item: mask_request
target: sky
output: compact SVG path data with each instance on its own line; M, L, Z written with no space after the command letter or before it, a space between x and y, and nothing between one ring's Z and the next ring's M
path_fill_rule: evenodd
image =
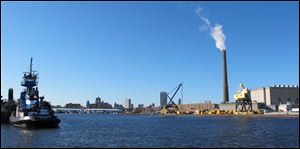
M18 99L23 88L20 84L24 72L29 70L30 57L33 57L33 69L39 72L39 89L41 94L54 105L64 105L71 102L85 105L87 100L94 102L99 95L105 102L125 104L125 98L130 98L135 106L139 104L149 105L153 103L159 105L160 91L169 92L179 84L183 82L183 103L197 103L209 100L215 103L219 103L223 101L222 58L222 53L216 46L209 30L202 29L204 22L196 12L199 8L203 9L201 13L213 24L220 24L226 37L225 42L226 46L229 92L230 102L234 101L233 97L241 81L248 89L277 85L299 85L299 2L169 2L1 2L1 95L7 98L9 88L14 88L14 98ZM175 102L181 97L179 93L175 98Z

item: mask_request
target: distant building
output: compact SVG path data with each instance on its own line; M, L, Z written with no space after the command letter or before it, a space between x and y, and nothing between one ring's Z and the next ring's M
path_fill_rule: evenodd
M123 106L123 105L115 103L114 105L114 109L126 110L125 109Z
M90 106L91 110L92 108L95 109L112 109L113 108L111 104L107 103L103 103L99 104L91 104Z
M97 106L94 102L94 104L88 104L90 105L86 108L93 109L97 109Z
M90 103L89 99L86 104L86 107L89 107Z
M94 109L112 109L112 105L108 103L105 103L102 99L102 102L100 97L97 97L94 104L90 104L89 102L89 106L88 104L87 108Z
M250 94L251 96L251 100L254 102L260 103L264 103L267 105L274 105L278 108L279 105L284 104L290 103L293 105L298 105L299 107L299 86L293 85L275 85L272 87L264 87L251 90Z
M160 92L160 106L163 107L167 106L167 100L168 96L167 92Z
M129 98L125 99L125 109L133 109L133 103L132 105L131 100L132 99Z
M155 104L153 103L150 105L146 107L149 108L154 108L155 106Z
M65 108L80 109L83 107L79 104L69 103L65 105Z
M101 103L101 98L99 97L97 97L95 101L96 105L98 103Z
M131 104L130 107L130 109L133 109L134 108L134 104Z
M179 105L182 104L182 99L180 98L179 97L178 102Z
M62 106L61 105L58 105L54 106L51 107L55 108L62 108Z
M138 108L144 108L144 104L140 104L139 103Z

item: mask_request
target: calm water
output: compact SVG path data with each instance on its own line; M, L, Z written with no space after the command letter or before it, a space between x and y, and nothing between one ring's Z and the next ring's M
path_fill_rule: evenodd
M282 118L260 117L216 117L184 116L153 116L131 115L69 115L59 114L58 116L62 121L60 128L56 129L25 130L8 125L1 125L1 148L4 147L295 147L299 148L299 118Z

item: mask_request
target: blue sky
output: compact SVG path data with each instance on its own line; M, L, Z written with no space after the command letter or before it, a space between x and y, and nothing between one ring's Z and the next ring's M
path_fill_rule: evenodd
M22 88L20 84L24 71L28 70L30 57L33 56L34 68L40 73L39 84L40 93L55 105L64 105L69 102L85 104L87 100L94 102L96 97L100 96L105 102L124 104L126 98L131 98L134 104L159 104L159 91L170 91L182 81L184 85L184 103L195 103L210 100L219 104L222 100L222 66L221 51L216 46L208 31L200 31L199 27L204 24L195 12L197 8L203 8L203 14L213 23L221 24L226 38L229 90L230 101L233 101L233 96L241 81L248 88L252 89L264 86L271 86L275 84L299 85L299 2L1 2L1 95L7 98L8 88L13 87L15 98L19 98Z

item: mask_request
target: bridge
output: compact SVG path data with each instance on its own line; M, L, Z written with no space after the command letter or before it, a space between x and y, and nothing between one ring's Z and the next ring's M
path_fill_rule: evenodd
M89 109L85 108L87 109L83 109L67 108L53 108L53 111L57 113L109 113L122 112L122 110L120 109Z

